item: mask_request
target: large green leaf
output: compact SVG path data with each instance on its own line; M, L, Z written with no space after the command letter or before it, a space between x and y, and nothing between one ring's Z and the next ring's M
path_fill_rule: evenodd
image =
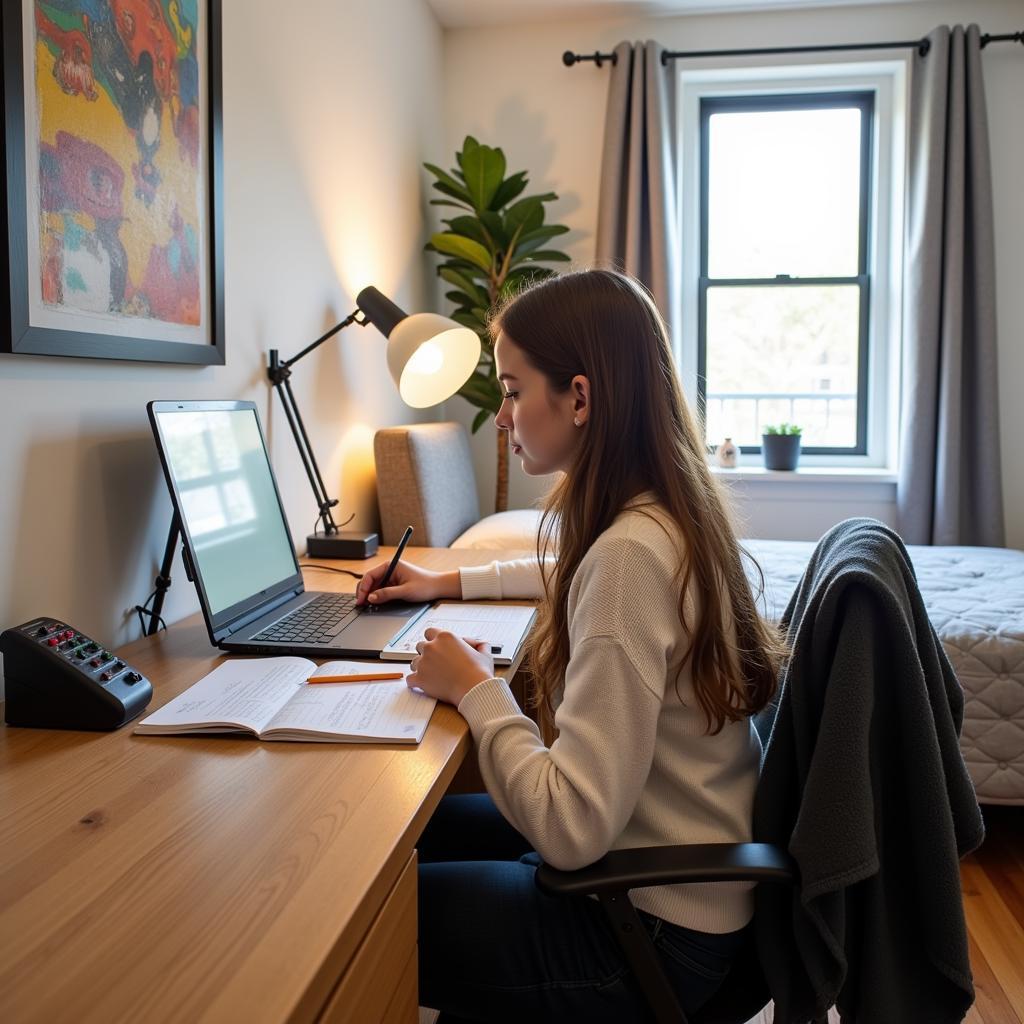
M471 196L464 184L454 177L450 175L439 167L430 163L423 163L425 167L434 174L438 181L434 183L434 187L438 187L442 184L446 185L449 189L454 191L461 198L468 202L471 202Z
M451 318L463 326L467 327L476 332L480 332L481 327L477 319L470 314L456 311L451 314Z
M517 245L513 255L513 261L520 259L530 252L545 244L545 240L541 238L537 238L524 242L521 240Z
M442 265L461 274L474 280L479 279L483 282L485 288L490 279L490 268L485 271L478 266L466 260L448 257Z
M484 246L470 239L454 233L438 233L431 236L431 243L441 252L464 259L489 272L492 265L492 259L491 255Z
M508 208L504 216L506 230L510 236L519 228L521 234L537 229L542 225L544 218L544 211L542 203L538 197L528 197L518 201Z
M455 207L464 210L473 208L470 204L454 201L450 199L435 199L428 200L430 205L445 206Z
M439 272L440 276L446 281L472 297L474 301L471 305L486 305L487 297L484 291L478 287L469 277L447 267L440 267Z
M561 234L567 233L570 229L564 225L545 225L522 233L517 244L522 245L528 242L537 241L544 241Z
M492 415L489 409L484 408L479 411L474 418L471 429L471 432L475 434L479 429Z
M473 216L465 215L442 221L447 224L453 233L465 236L478 242L486 248L490 247L487 234L479 219Z
M500 210L524 190L527 183L527 172L521 171L511 175L500 184L491 200L490 208L496 211Z
M452 198L469 204L470 208L473 209L472 200L467 195L464 190L459 190L452 187L443 182L437 181L431 186L435 189Z
M466 186L477 210L482 211L487 209L497 189L505 177L506 162L502 150L479 144L476 148L464 150L460 162L466 181Z
M476 304L473 298L461 290L450 290L445 293L445 298L454 304L459 310L468 312L472 311Z

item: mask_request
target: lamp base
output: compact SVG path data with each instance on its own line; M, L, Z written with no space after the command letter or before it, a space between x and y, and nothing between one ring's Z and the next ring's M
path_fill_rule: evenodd
M307 556L315 558L358 559L371 557L377 553L379 544L378 534L371 532L343 532L332 534L316 533L307 537Z

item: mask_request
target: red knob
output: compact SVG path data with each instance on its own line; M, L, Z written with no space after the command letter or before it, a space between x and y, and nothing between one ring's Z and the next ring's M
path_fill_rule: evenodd
M48 646L55 647L59 642L59 636L53 636L46 641Z

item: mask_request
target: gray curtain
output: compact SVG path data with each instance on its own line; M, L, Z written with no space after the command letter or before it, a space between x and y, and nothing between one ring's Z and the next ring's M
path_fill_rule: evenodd
M649 289L671 328L677 324L680 271L676 206L675 115L674 76L671 67L661 66L662 46L650 41L633 45L624 41L615 47L616 62L610 76L602 160L596 250L598 262L633 275Z
M1001 546L1005 542L998 419L994 233L989 144L978 26L937 27L929 36L930 52L914 58L911 99L900 447L897 507L899 531L908 543Z

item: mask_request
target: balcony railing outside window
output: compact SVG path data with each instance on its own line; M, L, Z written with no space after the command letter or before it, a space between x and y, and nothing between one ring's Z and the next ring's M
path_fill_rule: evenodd
M856 436L857 418L857 393L832 393L710 392L706 395L707 437L711 443L718 443L726 436L730 436L736 445L753 448L760 446L763 429L766 425L786 422L799 424L803 430L803 443L810 447L849 447Z

